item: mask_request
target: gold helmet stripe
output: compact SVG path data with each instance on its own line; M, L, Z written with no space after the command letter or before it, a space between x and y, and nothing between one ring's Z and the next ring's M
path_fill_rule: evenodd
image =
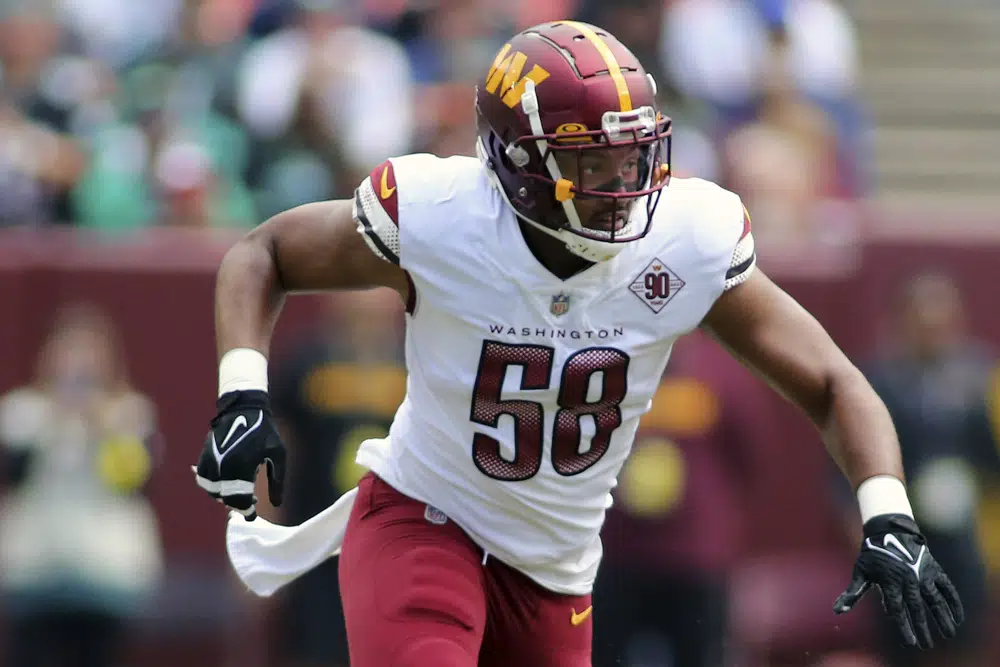
M624 112L633 110L631 95L626 80L614 55L607 43L587 25L573 21L561 21L561 23L571 26L580 32L596 49L606 63L608 72L615 84L619 99L620 111Z

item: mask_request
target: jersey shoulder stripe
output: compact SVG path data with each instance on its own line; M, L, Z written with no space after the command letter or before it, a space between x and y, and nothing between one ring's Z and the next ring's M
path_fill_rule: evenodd
M369 217L365 212L365 207L359 187L355 194L354 207L354 217L358 224L358 231L363 234L366 241L372 251L381 258L396 265L400 264L398 253L398 234L396 235L397 243L396 247L392 247L382 238L383 234L375 229ZM384 226L381 231L384 232Z
M725 290L728 290L748 280L756 265L755 245L751 229L751 218L745 206L743 206L743 230L734 250L729 268L726 274Z
M359 233L363 236L370 249L379 257L396 265L400 265L399 218L398 192L392 161L386 160L374 169L369 176L365 178L355 191L353 212Z

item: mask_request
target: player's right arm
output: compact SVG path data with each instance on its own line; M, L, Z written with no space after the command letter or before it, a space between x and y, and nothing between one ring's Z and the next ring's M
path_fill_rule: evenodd
M285 450L271 412L268 390L267 356L272 332L286 294L291 293L384 286L394 288L408 304L413 286L399 263L398 203L392 164L386 161L360 185L353 200L307 204L276 215L245 236L226 253L217 275L215 317L219 372L218 407L194 473L198 486L251 520L256 517L255 481L259 467L266 464L270 501L276 506L282 504Z
M286 294L292 293L344 289L358 289L382 286L394 288L406 303L409 293L407 274L397 264L375 254L365 239L364 224L355 218L352 200L338 200L303 205L276 215L246 235L229 250L222 261L217 277L215 316L217 350L220 358L233 349L253 349L266 356L272 332ZM358 217L368 217L362 209Z

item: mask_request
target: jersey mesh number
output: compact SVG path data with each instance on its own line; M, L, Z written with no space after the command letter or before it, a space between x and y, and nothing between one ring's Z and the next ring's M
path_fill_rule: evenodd
M544 418L543 405L534 401L501 399L502 385L509 366L522 366L521 390L545 390L550 386L555 349L545 346L484 341L474 389L470 418L472 422L496 428L501 415L511 415L515 424L513 461L501 457L499 440L482 433L476 433L473 439L472 453L475 466L487 476L501 481L523 481L537 474L542 463ZM558 398L559 409L554 418L551 454L553 467L559 474L567 476L578 474L595 464L607 452L613 431L622 424L620 405L626 394L629 357L618 349L595 347L576 352L567 359L562 369ZM588 415L594 419L596 428L587 452L579 452L582 437L581 418ZM602 372L601 396L594 402L586 400L591 379L597 372Z

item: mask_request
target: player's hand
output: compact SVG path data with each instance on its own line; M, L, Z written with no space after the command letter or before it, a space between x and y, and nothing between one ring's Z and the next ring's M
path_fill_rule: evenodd
M281 506L285 468L285 448L279 436L271 415L267 393L263 391L235 391L221 395L217 402L218 413L213 420L197 466L193 467L197 484L215 498L252 520L256 518L255 480L260 466L266 464L269 500L275 506Z
M885 611L895 622L906 645L929 649L933 644L928 615L932 616L939 631L946 638L953 637L964 618L963 607L955 587L928 550L925 539L913 519L901 514L888 514L873 517L864 525L864 538L849 587L834 603L834 610L838 614L849 612L873 584L880 589Z

